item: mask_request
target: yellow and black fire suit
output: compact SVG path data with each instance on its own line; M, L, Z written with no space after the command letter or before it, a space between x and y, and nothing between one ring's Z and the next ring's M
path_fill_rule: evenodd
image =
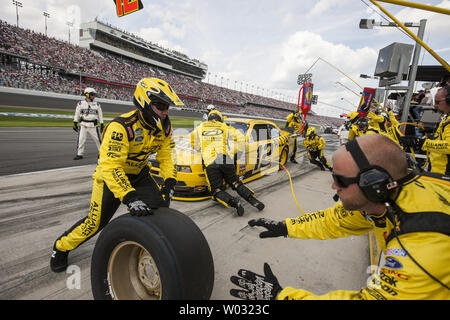
M368 114L369 118L369 128L373 128L377 130L378 132L383 133L381 132L386 133L388 128L387 121L387 119L382 115L377 114L371 111L370 110Z
M157 153L156 159L160 164L161 174L164 179L172 178L176 180L176 171L172 153L174 146L174 142L172 138L172 130L169 118L164 121L152 124L140 120L140 115L138 110L121 115L108 124L103 133L99 157L99 162L93 175L93 186L89 212L88 216L79 221L62 235L56 242L56 249L64 252L72 250L101 230L110 220L125 197L129 196L133 193L137 193L140 199L153 208L165 206L158 186L149 173L148 157L152 154Z
M354 139L359 136L361 136L367 134L378 134L380 133L376 128L369 125L367 129L367 130L360 130L357 124L352 124L349 130L349 137L348 139L349 141Z
M202 161L205 169L208 186L213 199L227 207L233 207L237 208L237 200L228 193L222 188L224 180L228 184L241 196L248 201L254 198L254 192L244 185L239 179L236 173L235 161L235 156L245 151L245 136L238 130L220 121L208 121L202 123L194 129L190 136L191 140L191 145L202 153Z
M302 135L306 134L305 130L307 129L306 126L306 122L304 123L301 118L301 116L298 112L294 112L290 114L289 114L286 119L286 128L288 128L288 131L294 134L297 134ZM290 159L291 162L297 163L296 161L296 157L298 145L297 138L294 141L294 146L292 155Z
M378 244L385 256L385 263L372 278L367 286L358 291L338 290L319 296L305 290L286 287L278 294L277 299L361 299L374 300L397 299L450 299L450 290L426 274L408 255L412 256L425 270L445 285L450 287L450 274L449 270L450 248L450 179L442 175L427 173L412 173L399 181L401 187L393 199L394 216L386 212L377 218L358 211L349 211L343 208L342 203L337 203L334 207L285 220L289 237L304 239L331 239L353 235L361 235L373 230L376 235ZM397 232L401 245L394 235L394 225L398 226Z
M286 119L286 127L291 128L293 128L293 133L296 133L301 135L303 133L302 128L303 130L303 122L299 113L295 112L294 112L290 114L289 114Z
M307 150L308 154L308 158L311 163L317 165L321 170L325 170L324 167L328 168L331 172L331 166L327 160L324 155L324 150L326 143L323 137L319 136L315 134L314 135L308 134L303 142L303 147Z
M429 152L430 160L430 171L450 176L450 118L448 113L440 123L438 128L435 133L433 139L426 139L422 147L422 150Z

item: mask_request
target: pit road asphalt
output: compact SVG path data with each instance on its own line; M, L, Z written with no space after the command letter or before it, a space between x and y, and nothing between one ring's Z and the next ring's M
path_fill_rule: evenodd
M85 160L73 161L76 133L70 128L0 128L0 144L2 148L0 182L0 299L93 299L90 287L90 260L97 236L83 244L69 255L69 264L78 267L81 272L79 288L69 288L67 282L71 274L65 273L55 274L50 271L49 262L54 240L75 222L88 214L93 173L97 159L97 151L89 136ZM245 215L239 218L232 209L225 208L210 200L195 202L172 201L171 207L188 215L200 228L208 241L214 259L215 273L215 283L211 299L230 299L229 290L234 287L228 278L242 268L262 274L263 262L268 262L281 285L301 288L317 294L323 294L333 290L358 290L365 285L369 275L366 271L369 264L368 235L331 240L304 240L284 238L260 239L258 235L261 229L248 227L247 220L263 217L280 220L301 215L294 202L286 172L280 171L247 184L267 207L261 212L245 203ZM333 206L330 172L321 171L307 161L301 149L297 164L289 163L287 167L293 178L295 195L305 213ZM331 156L338 146L337 138L333 135L323 135L327 142L325 155L331 162ZM126 214L126 208L122 205L114 217Z

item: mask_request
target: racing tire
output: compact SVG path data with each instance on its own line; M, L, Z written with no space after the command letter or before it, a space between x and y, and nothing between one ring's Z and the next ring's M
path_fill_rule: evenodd
M288 148L286 145L282 150L280 154L279 161L279 169L281 170L283 166L285 166L288 160L289 152Z
M202 300L210 298L214 282L214 267L212 255L208 244L202 232L189 217L176 210L169 208L159 208L150 216L137 217L126 214L113 220L103 229L96 242L91 261L91 286L94 299L103 300Z

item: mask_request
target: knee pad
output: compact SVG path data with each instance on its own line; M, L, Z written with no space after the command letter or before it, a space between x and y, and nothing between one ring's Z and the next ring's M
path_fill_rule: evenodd
M247 187L241 182L237 187L236 190L237 193L247 201L254 196L254 192L250 189Z
M217 201L227 207L228 208L237 206L236 199L225 191L219 189L218 188L214 194L213 192L213 198L216 202Z

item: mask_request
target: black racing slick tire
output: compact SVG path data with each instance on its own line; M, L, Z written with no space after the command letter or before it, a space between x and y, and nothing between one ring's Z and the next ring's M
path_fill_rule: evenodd
M109 300L172 300L176 299L197 300L210 299L214 282L214 267L212 255L208 244L202 232L190 218L180 212L170 208L158 208L151 216L136 217L126 214L111 221L102 231L95 245L91 263L91 286L94 299Z

